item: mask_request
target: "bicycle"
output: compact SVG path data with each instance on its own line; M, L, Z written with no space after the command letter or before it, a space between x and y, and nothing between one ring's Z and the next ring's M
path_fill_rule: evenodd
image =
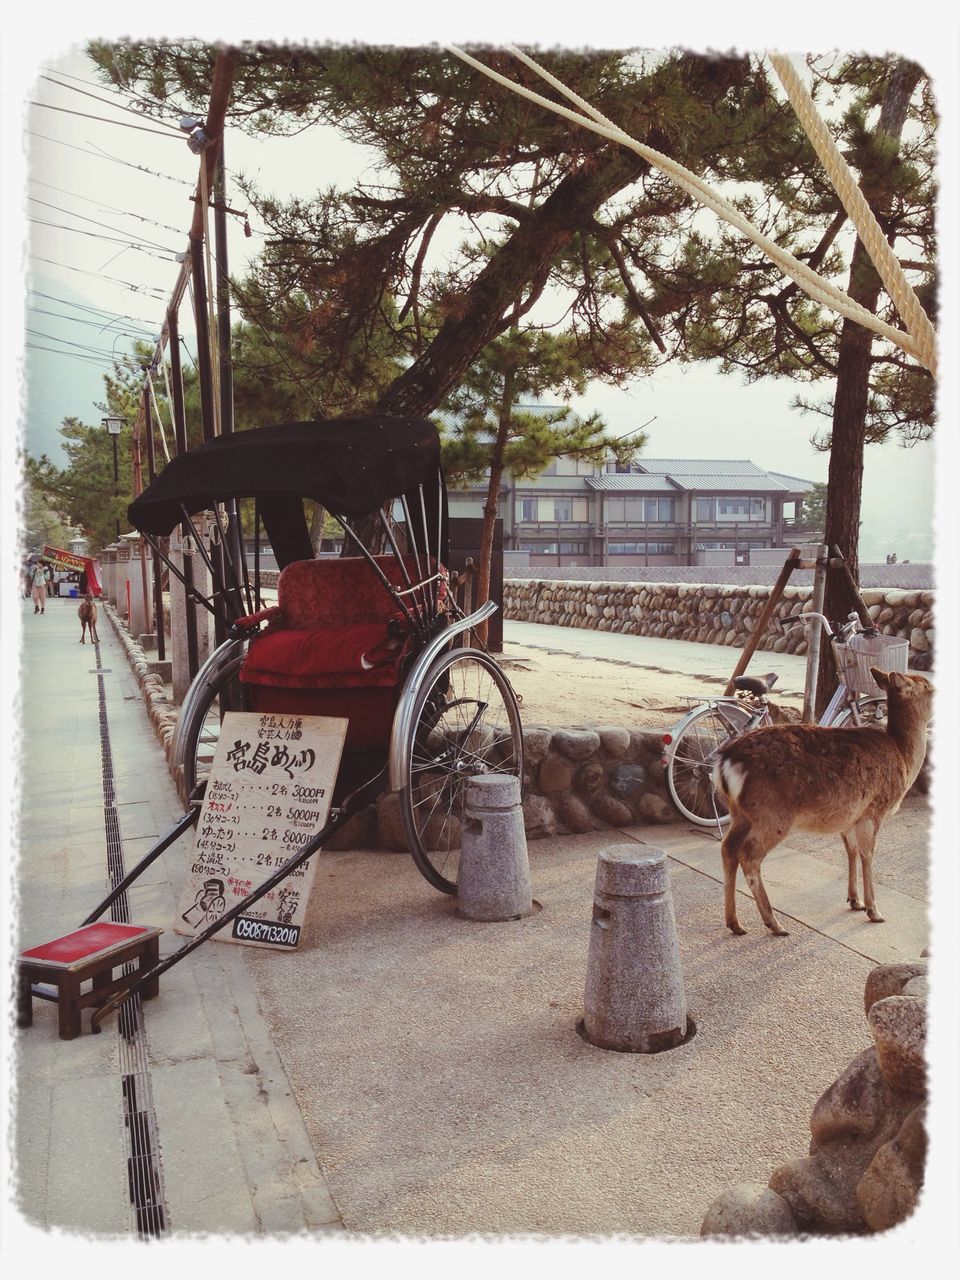
M712 784L712 769L719 752L733 739L775 722L767 698L778 678L775 672L761 678L741 676L733 680L737 693L699 701L673 731L662 735L666 750L662 759L669 795L681 814L696 825L725 827L729 822L729 812ZM819 722L820 726L841 728L853 725L886 725L886 700L870 673L870 668L906 672L910 643L897 637L880 634L875 628L864 629L857 614L851 613L846 623L836 628L823 614L812 612L803 614L795 625L817 618L823 625L830 640L838 674L838 684Z

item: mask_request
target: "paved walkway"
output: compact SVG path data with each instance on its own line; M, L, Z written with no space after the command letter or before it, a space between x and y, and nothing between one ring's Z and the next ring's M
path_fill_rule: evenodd
M143 1004L141 1047L126 1045L113 1015L98 1036L90 1036L88 1011L80 1039L58 1040L55 1005L35 1000L33 1027L17 1033L15 1131L16 1203L26 1222L43 1228L106 1236L135 1236L145 1234L316 1232L338 1225L338 1215L322 1178L287 1077L237 947L209 944L161 977L159 998ZM24 601L18 951L75 929L109 890L106 861L104 776L111 764L116 791L116 813L127 871L182 812L120 643L101 609L99 650L80 643L75 601L52 599L41 617ZM129 919L164 927L161 956L182 944L173 931L176 897L191 841L183 837L129 891ZM150 1186L131 1203L127 1163L139 1160ZM132 1080L138 1101L139 1149L132 1149L128 1114Z
M767 937L749 897L741 905L748 936L735 940L724 928L716 839L678 823L531 843L531 875L540 910L521 922L480 925L460 918L454 900L433 892L405 855L363 852L323 854L300 949L291 954L208 943L161 979L160 997L143 1005L142 1052L135 1063L113 1017L100 1035L60 1042L53 1006L38 1003L33 1027L17 1033L15 1129L16 1204L27 1223L76 1235L136 1237L139 1223L127 1179L131 1129L147 1134L162 1233L172 1235L280 1236L337 1232L433 1236L520 1233L566 1236L695 1237L710 1200L734 1182L765 1181L777 1163L806 1153L812 1103L870 1039L862 1011L863 982L875 962L915 958L928 941L926 910L920 892L886 884L879 895L888 923L875 927L845 909L845 857L817 857L792 844L771 857L764 878L790 937ZM128 869L179 813L163 757L109 622L101 621L100 651L79 646L74 603L51 601L44 617L25 616L19 946L28 946L74 928L106 891L103 778L112 768L124 858ZM655 1056L606 1053L578 1037L597 853L624 840L662 846L669 856L687 999L698 1033L682 1048ZM186 837L164 855L130 894L130 917L164 927L163 953L174 947L175 897L191 847ZM914 862L926 859L922 822L909 842ZM884 842L897 843L901 828L892 825ZM137 1125L124 1116L135 1095ZM101 709L111 750L102 750Z

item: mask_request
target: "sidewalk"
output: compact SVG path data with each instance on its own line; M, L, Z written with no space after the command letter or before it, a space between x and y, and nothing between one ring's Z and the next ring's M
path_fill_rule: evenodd
M36 1001L33 1027L18 1033L16 1122L17 1204L28 1223L88 1235L137 1236L137 1215L128 1193L129 1133L123 1111L133 1080L156 1178L158 1230L165 1235L274 1236L300 1232L460 1236L471 1233L694 1238L711 1199L734 1182L766 1181L775 1165L807 1152L810 1108L848 1062L871 1043L862 1008L863 981L875 963L916 958L927 943L925 805L897 817L881 838L879 872L889 852L903 864L904 875L878 875L878 895L888 923L877 927L845 909L846 858L828 839L815 854L797 842L772 854L764 869L770 896L791 936L767 937L748 895L740 908L749 935L734 939L724 928L716 838L681 823L530 843L531 878L540 910L520 922L476 925L457 916L455 901L432 891L406 855L364 852L323 854L300 949L288 954L210 942L161 978L159 999L143 1004L143 1052L133 1059L113 1016L99 1035L59 1041L54 1006ZM25 617L19 947L29 946L75 928L106 891L100 688L95 649L80 646L74 602L53 600L43 618ZM687 999L698 1033L681 1048L651 1057L599 1051L579 1038L596 859L600 849L627 840L663 847L669 856ZM174 790L119 643L101 610L99 668L126 869L180 816ZM129 895L131 920L163 926L162 955L177 947L174 903L191 844L185 837L158 861Z
M15 1126L16 1202L27 1223L76 1232L136 1237L138 1212L128 1189L128 1160L155 1172L138 1198L140 1227L146 1234L316 1232L337 1226L338 1215L321 1176L290 1087L237 946L202 947L161 978L159 999L143 1004L143 1043L139 1051L125 1043L113 1015L98 1036L89 1035L89 1012L83 1013L83 1035L72 1041L58 1040L55 1005L35 999L33 1026L17 1033ZM80 644L75 601L52 599L41 617L24 600L18 951L75 929L108 891L104 813L104 757L96 648ZM125 869L129 870L182 812L121 646L101 607L98 627L107 737ZM176 896L190 845L185 836L150 867L128 893L131 922L162 926L161 956L184 941L173 932ZM131 1148L132 1124L124 1123L132 1076L138 1102L139 1147Z

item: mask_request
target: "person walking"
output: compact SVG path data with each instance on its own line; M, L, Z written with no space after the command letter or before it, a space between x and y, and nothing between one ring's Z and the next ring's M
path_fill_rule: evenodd
M47 575L48 571L42 562L38 562L35 567L32 578L32 596L34 604L34 612L43 614L45 610Z

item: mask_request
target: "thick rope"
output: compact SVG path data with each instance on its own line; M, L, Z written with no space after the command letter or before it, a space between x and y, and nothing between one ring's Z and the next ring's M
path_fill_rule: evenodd
M638 142L519 50L509 49L560 92L587 112L586 116L570 110L500 75L455 46L443 46L451 53L501 85L543 107L632 150L666 175L695 199L712 210L751 239L792 279L812 298L828 308L862 325L893 343L917 360L921 360L919 345L912 335L887 324L756 229L735 207L716 193L694 173L656 150Z
M819 114L810 95L789 58L771 52L768 56L778 76L792 106L873 263L889 295L908 330L920 345L920 361L935 374L936 363L936 333L887 238L883 233L852 172Z

